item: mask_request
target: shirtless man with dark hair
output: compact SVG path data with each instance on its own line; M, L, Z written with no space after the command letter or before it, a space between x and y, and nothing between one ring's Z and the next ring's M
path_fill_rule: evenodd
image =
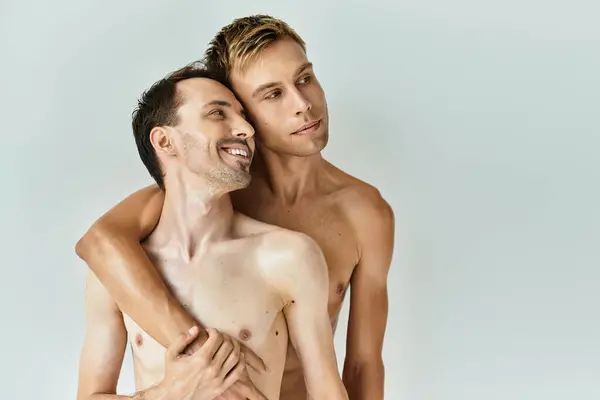
M86 293L87 330L80 363L78 400L140 399L153 400L213 400L232 387L230 393L235 392L235 382L247 378L244 362L239 360L238 341L258 355L267 367L265 371L247 370L253 386L269 400L279 400L282 379L289 341L303 361L309 392L316 399L345 400L347 396L337 366L327 307L327 267L319 246L306 235L256 221L233 210L229 193L247 186L250 181L249 169L254 151L254 130L234 94L209 72L187 67L159 81L142 96L133 119L133 129L140 157L165 195L158 225L143 243L144 251L173 294L202 325L210 327L208 340L193 355L181 354L198 332L197 326L184 338L177 338L168 351L123 311L93 274L89 274ZM130 397L116 395L116 388L128 337L133 350L137 394ZM257 393L238 390L238 395L256 400L264 398Z

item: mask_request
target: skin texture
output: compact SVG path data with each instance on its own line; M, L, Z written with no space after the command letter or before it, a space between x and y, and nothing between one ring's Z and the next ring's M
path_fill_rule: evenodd
M249 187L232 193L234 209L257 220L308 235L318 244L324 255L328 269L327 307L331 326L335 329L341 305L349 287L350 291L350 314L343 378L350 399L383 399L384 373L382 349L388 313L387 278L393 254L394 234L394 215L389 205L375 188L347 174L324 160L320 153L328 140L328 115L324 93L306 56L299 45L288 39L282 39L269 46L246 70L233 72L231 76L232 85L254 124L258 135L257 152L251 168L252 181ZM152 186L134 193L99 219L78 243L77 252L89 265L115 299L125 307L139 324L165 345L179 333L188 329L193 320L152 271L139 243L156 227L164 199L158 187ZM287 400L306 399L308 376L304 376L301 359L290 347L287 354L280 398ZM316 128L305 134L294 134L299 128L318 121Z
M235 388L236 383L247 377L268 400L279 399L288 343L303 358L309 390L315 398L348 399L337 368L327 309L327 267L321 249L308 236L256 221L233 210L229 193L248 183L250 158L227 154L233 144L220 145L225 138L239 138L250 155L253 149L253 129L243 117L240 105L231 92L217 82L202 78L195 78L178 83L178 91L185 101L178 111L180 120L176 127L157 127L150 134L165 174L165 196L159 223L142 244L144 252L177 301L200 323L224 333L232 345L228 350L224 344L215 347L210 339L192 355L175 355L175 360L198 359L207 351L211 356L203 363L190 362L191 368L171 366L179 375L167 370L172 359L161 344L144 331L115 301L93 273L89 274L86 293L87 332L80 363L79 399L118 399L115 389L127 343L132 347L137 394L132 398L157 398L201 400L242 396ZM262 359L269 372L249 370L248 375L230 380L227 372L241 368L237 358L229 356L240 348L238 341ZM226 394L228 379L232 389L230 394ZM185 349L175 341L175 349ZM211 105L216 98L222 105ZM223 360L211 365L215 359Z

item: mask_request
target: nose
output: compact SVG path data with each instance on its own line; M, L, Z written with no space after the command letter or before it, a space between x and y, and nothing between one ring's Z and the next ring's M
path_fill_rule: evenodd
M300 115L307 112L311 109L312 105L308 99L306 97L300 90L296 88L294 91L294 98L296 111L295 113L296 115Z
M237 123L232 132L235 137L242 139L248 139L254 136L255 132L253 126L244 118L240 117Z

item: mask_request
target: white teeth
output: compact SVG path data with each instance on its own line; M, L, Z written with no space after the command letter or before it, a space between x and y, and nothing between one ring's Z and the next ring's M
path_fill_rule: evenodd
M248 155L246 151L241 149L226 149L225 151L230 154L235 155L243 156L244 157L248 157Z

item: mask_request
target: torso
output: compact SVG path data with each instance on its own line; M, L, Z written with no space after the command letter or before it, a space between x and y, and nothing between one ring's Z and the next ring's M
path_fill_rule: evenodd
M271 371L266 374L257 374L250 368L249 373L256 386L269 400L278 399L288 343L287 327L282 311L284 303L281 297L265 278L265 272L261 268L265 262L264 245L270 233L252 232L256 233L209 245L204 253L194 256L190 262L185 262L170 245L152 243L152 236L144 246L148 254L176 296L198 320L202 325L212 327L237 339L262 358ZM141 390L159 382L163 378L165 349L144 332L128 316L124 315L125 322L134 357L134 365L137 389ZM252 231L255 227L260 231L265 225L241 216L245 229Z
M262 180L253 178L253 184L247 189L232 194L234 206L237 210L259 221L307 234L319 244L327 262L329 275L329 301L328 308L332 326L335 331L339 314L353 271L360 258L359 244L356 237L350 212L352 192L363 183L327 163L327 171L324 171L324 182L319 192L301 199L292 205L285 204L274 197ZM281 391L281 399L286 400L306 399L307 394L300 362L294 350L290 347L287 352L287 357Z

